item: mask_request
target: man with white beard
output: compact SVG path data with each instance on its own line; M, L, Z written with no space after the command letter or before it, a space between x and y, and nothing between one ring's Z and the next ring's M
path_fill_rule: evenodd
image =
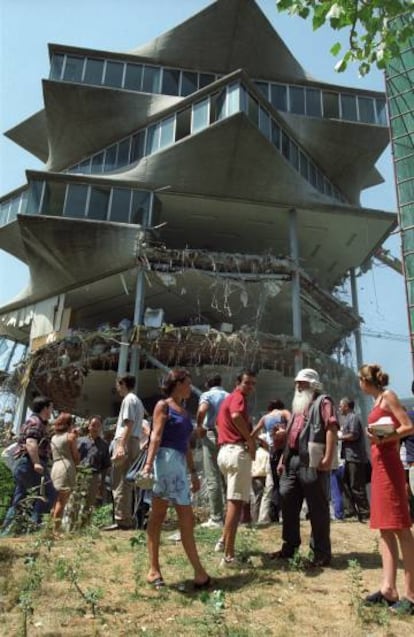
M300 529L300 513L304 499L306 500L312 532L310 542L312 554L311 564L315 566L327 566L331 560L329 493L329 475L336 451L338 424L333 402L329 395L323 394L318 372L312 369L302 369L295 378L295 392L292 404L292 416L287 428L287 437L284 452L279 463L281 505L283 518L283 544L281 550L271 555L271 559L292 558L301 544Z

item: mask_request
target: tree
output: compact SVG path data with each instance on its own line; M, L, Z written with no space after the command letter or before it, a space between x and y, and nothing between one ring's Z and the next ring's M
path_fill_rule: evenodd
M399 55L402 45L414 36L414 0L276 0L276 4L279 11L297 15L305 19L311 18L314 31L326 24L336 31L343 30L349 30L348 48L344 51L341 43L337 42L331 47L330 52L337 57L340 53L343 57L335 64L335 70L342 73L351 61L359 64L359 71L361 76L366 75L374 63L378 69L384 69L388 61Z

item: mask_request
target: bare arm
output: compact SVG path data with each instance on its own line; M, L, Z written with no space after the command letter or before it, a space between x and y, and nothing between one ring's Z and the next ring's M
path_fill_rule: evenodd
M196 435L201 438L206 435L206 430L203 426L205 418L207 414L209 406L207 402L201 402L198 409L196 416Z
M232 422L236 428L242 436L246 442L252 460L254 460L256 451L256 447L254 439L251 437L248 423L244 418L240 412L236 412L231 414L231 418Z
M34 470L38 473L43 474L44 470L39 458L39 454L38 441L34 438L27 438L25 443L27 452L33 465Z
M124 420L123 425L121 438L116 440L116 448L114 453L113 458L120 458L125 456L127 452L127 447L128 439L130 438L133 427L134 424L132 420Z
M255 438L264 426L264 415L258 422L250 434L251 438Z
M407 413L402 406L395 392L391 390L386 390L383 396L385 405L399 423L399 425L395 431L391 434L380 438L371 433L368 428L367 434L371 444L375 444L380 445L398 441L403 438L414 433L414 426Z
M72 432L71 431L68 435L68 440L71 452L75 465L78 465L80 461L80 456L77 444L77 437L76 433Z
M151 473L152 471L154 460L159 448L164 428L168 413L167 410L167 405L166 401L162 400L156 404L153 415L153 423L146 463L143 469L143 473Z

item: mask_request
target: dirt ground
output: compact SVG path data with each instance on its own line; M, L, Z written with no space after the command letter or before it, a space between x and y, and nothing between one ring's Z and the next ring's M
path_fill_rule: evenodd
M219 568L220 555L213 551L219 532L197 528L196 537L202 559L213 579L210 591L196 592L192 590L190 568L184 556L181 544L168 541L171 529L164 531L161 552L163 573L167 586L159 591L153 590L145 583L147 560L144 533L120 531L107 533L91 530L82 535L67 535L57 541L35 536L0 540L0 635L10 637L25 635L32 637L89 637L109 635L113 637L201 635L243 637L272 635L282 637L306 636L353 637L405 637L414 634L414 618L394 617L386 608L366 609L360 602L362 595L377 590L380 579L380 563L377 534L359 522L334 522L332 526L333 560L331 568L309 570L301 557L286 564L273 564L266 555L281 546L281 527L277 525L259 529L240 528L237 545L242 557L251 561L240 571L224 571ZM306 557L309 531L308 522L302 522L303 541L301 555ZM399 572L399 584L402 591L402 571Z

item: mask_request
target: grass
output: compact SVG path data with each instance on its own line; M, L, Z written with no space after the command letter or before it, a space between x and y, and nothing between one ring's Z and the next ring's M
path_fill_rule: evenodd
M213 589L199 593L192 591L192 570L184 558L181 544L168 542L171 525L163 532L161 559L166 587L157 592L146 585L147 558L144 533L140 532L102 533L83 531L52 542L38 536L1 539L0 544L0 634L9 637L86 637L110 635L115 637L166 636L256 637L261 636L294 637L299 635L341 637L401 637L412 633L412 622L408 619L391 616L386 609L367 609L361 602L362 596L378 587L380 579L380 560L372 532L364 525L352 522L332 524L334 558L332 568L308 570L306 564L309 524L302 522L303 545L300 553L291 562L274 565L265 555L281 546L281 527L275 526L259 530L240 527L237 544L243 558L250 562L240 571L221 571L218 565L221 557L212 550L220 532L197 528L196 537L201 557L213 579Z

